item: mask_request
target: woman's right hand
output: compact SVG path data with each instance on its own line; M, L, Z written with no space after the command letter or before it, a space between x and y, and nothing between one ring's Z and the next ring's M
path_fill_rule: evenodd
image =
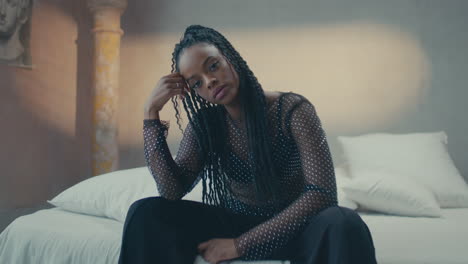
M145 118L147 118L156 115L161 111L163 107L172 97L177 95L181 96L185 96L189 89L185 80L180 73L176 72L162 77L158 82L156 86L152 91L144 106Z

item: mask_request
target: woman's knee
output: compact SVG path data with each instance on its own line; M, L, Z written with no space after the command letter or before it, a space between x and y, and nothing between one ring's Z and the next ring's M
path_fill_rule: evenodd
M146 204L150 203L157 206L164 203L168 200L163 197L157 196L153 196L151 197L147 197L134 201L129 208L129 210L136 210L136 209L141 207Z
M167 236L170 232L172 226L165 223L168 221L163 220L165 207L169 203L167 199L160 197L146 197L133 202L129 208L123 228L123 244L128 245L134 243L143 243L152 244L159 243L162 241L167 240ZM147 235L149 234L159 234L157 235Z
M157 211L161 211L165 210L163 209L168 203L170 201L162 197L156 196L152 197L149 197L143 198L133 202L129 208L127 214L127 218L132 217L137 217L142 216L140 217L146 218L145 216L149 214L150 213Z
M330 207L321 212L321 213L325 218L333 232L337 232L342 235L355 235L360 233L364 234L367 230L366 224L362 219L357 212L349 208L338 206L333 206L335 207Z

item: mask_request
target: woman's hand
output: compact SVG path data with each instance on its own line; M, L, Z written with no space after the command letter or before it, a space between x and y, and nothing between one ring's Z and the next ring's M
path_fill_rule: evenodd
M151 113L158 113L163 107L173 96L180 95L184 95L189 89L183 77L180 73L173 73L162 77L158 82L156 86L152 91L144 106L145 117Z
M230 238L231 239L212 239L202 243L198 245L198 250L204 259L211 264L217 264L222 261L236 258L240 257L234 244L234 239Z

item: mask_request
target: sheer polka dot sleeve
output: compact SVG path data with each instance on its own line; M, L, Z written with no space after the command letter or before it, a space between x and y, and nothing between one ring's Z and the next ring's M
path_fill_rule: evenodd
M284 127L289 128L289 134L294 140L299 151L302 169L304 178L302 192L290 205L271 218L248 231L235 239L235 245L242 259L247 260L255 260L266 258L277 249L285 245L306 226L308 220L322 210L331 206L337 206L336 182L334 172L334 168L325 133L321 126L320 120L316 113L314 106L306 100L302 100L289 110L290 117Z
M156 182L159 193L162 197L173 200L180 199L193 188L196 179L203 166L203 156L199 148L192 126L189 124L186 128L175 159L174 160L168 147L166 139L168 134L169 125L169 121L161 121L157 119L145 119L143 127L144 147L144 152L146 163Z

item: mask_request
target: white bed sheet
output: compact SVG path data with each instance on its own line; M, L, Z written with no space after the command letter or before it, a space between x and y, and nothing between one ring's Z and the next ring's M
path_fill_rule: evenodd
M68 263L72 264L85 263L117 263L121 236L122 223L111 219L69 212L56 208L51 208L38 211L29 215L22 216L14 220L0 235L0 263L5 264L24 263L22 264L45 263Z
M0 264L7 264L60 264L106 263L116 264L119 257L123 227L123 223L111 219L70 212L56 208L51 208L38 211L32 214L19 217L8 226L0 235ZM289 264L289 261L257 261L253 262L241 261L232 261L231 264ZM194 264L208 264L199 255Z
M56 208L39 210L35 213L17 218L0 234L0 263L4 264L17 263L30 264L45 263L49 264L60 263L74 264L91 263L117 263L121 242L123 224L114 220L69 212ZM468 208L442 209L443 217L439 218L407 217L379 214L367 212L359 212L371 231L376 249L377 260L379 264L468 264ZM263 261L251 262L233 261L232 264L287 264L289 261ZM206 264L199 255L194 264Z
M368 226L372 234L376 251L378 264L468 264L468 208L443 208L441 218L417 217L410 217L371 213L369 212L359 212L359 214Z

